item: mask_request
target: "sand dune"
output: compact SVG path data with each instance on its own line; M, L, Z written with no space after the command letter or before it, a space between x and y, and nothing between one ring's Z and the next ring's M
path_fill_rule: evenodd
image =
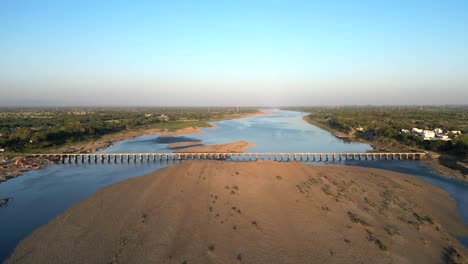
M239 163L215 161L188 161L156 171L146 176L135 178L104 188L39 229L19 245L7 263L381 263L439 263L451 260L462 261L467 252L452 236L467 234L467 228L457 214L454 203L445 192L418 179L389 171L343 166L310 167L299 163L251 162Z

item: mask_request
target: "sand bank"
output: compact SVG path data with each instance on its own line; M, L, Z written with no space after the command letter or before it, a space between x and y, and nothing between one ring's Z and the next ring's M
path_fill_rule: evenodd
M202 144L201 141L190 141L186 142L182 142L172 143L167 145L166 148L172 149L175 148L182 148L191 146L198 145Z
M274 263L442 263L451 260L461 260L467 252L452 235L467 235L467 228L456 212L454 202L447 193L416 178L397 173L382 170L343 166L312 167L297 163L256 162L234 163L215 161L188 161L156 171L146 176L134 178L102 189L37 230L19 245L6 263Z
M183 153L196 152L205 152L218 153L222 152L227 153L225 152L234 153L242 153L246 151L247 149L255 146L255 144L243 141L237 141L239 142L235 142L224 144L215 145L201 146L191 147L175 150L174 152L178 153L183 152Z

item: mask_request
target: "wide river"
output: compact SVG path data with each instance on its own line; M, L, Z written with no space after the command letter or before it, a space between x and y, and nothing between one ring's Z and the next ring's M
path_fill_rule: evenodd
M74 163L49 166L37 171L29 171L24 175L0 184L0 198L11 198L6 206L0 207L0 263L11 254L17 244L34 230L47 222L71 206L85 199L99 189L126 179L144 175L172 163L146 162L141 163L103 164ZM309 124L302 120L304 113L274 110L269 110L274 114L267 116L261 116L232 120L213 122L217 129L204 129L204 134L196 134L170 138L162 138L155 135L151 135L120 142L100 152L171 152L166 147L168 143L182 141L201 140L203 144L219 144L242 140L257 144L249 152L362 152L372 149L369 145L358 143L347 143L337 138L328 132ZM334 163L380 168L406 173L412 176L420 178L449 192L456 202L458 211L466 223L468 223L468 184L444 178L431 170L425 165L418 161L344 161ZM468 246L468 238L460 238L464 245ZM308 163L315 166L320 163Z

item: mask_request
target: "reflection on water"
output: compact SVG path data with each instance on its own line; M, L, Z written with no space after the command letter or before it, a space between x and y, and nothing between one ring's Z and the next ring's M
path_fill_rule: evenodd
M74 204L84 199L99 189L126 179L143 175L172 163L149 162L137 163L130 163L120 164L84 164L78 163L50 166L40 170L27 172L24 176L16 178L0 184L0 198L12 197L8 204L0 208L0 245L0 263L8 256L20 240L25 237L38 227L44 224ZM170 138L151 135L140 137L130 140L117 143L101 152L105 153L116 152L172 152L166 148L169 143L201 140L203 144L219 144L242 140L257 144L248 152L363 152L372 148L368 145L354 142L346 143L327 132L319 128L310 125L301 119L304 113L282 111L274 111L272 115L224 121L214 123L219 129L203 129L204 133ZM342 163L362 166L382 168L410 174L425 180L448 191L457 203L457 207L466 222L468 218L468 185L442 178L419 162L411 161L386 161L382 162L374 161L349 161Z

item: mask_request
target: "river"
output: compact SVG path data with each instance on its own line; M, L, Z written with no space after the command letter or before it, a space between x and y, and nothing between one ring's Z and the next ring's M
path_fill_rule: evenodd
M85 199L99 189L126 179L143 175L171 164L150 161L141 163L105 164L74 163L49 166L40 170L28 172L24 175L0 184L0 198L11 198L6 206L0 207L0 263L9 256L17 244L34 230L47 222L71 206ZM119 152L171 152L166 147L168 143L195 140L201 140L203 144L220 144L243 140L257 145L247 152L362 152L372 149L368 144L345 142L324 130L309 124L301 119L306 113L274 110L270 110L272 115L214 122L218 129L202 129L205 133L168 138L163 138L156 135L150 135L120 142L100 152L106 153ZM468 223L468 184L445 178L430 169L420 161L344 161L329 163L308 163L312 165L322 164L346 164L387 169L408 174L422 179L447 191L456 202L458 211L466 223ZM468 246L468 238L459 238L464 245Z

